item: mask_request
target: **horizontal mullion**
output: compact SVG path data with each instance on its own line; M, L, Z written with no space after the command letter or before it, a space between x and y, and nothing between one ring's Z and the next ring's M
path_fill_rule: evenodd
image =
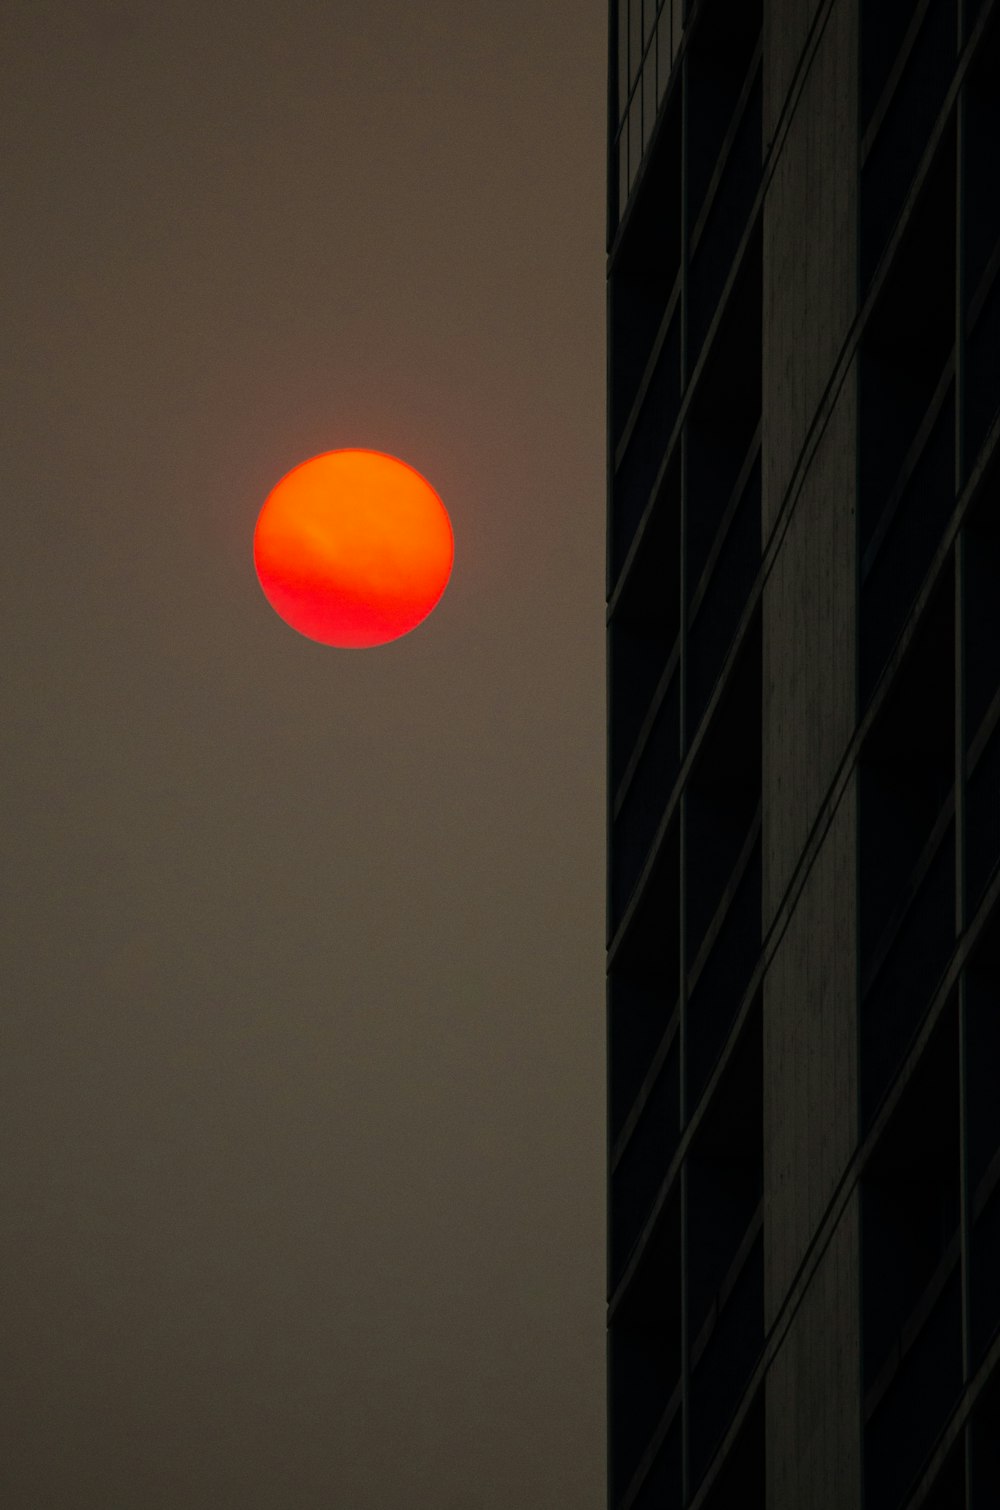
M927 144L915 171L895 225L881 253L870 278L858 332L861 337L880 294L886 278L903 241L918 200L925 184L944 135L950 123L956 100L962 86L968 65L968 48L957 67L947 94L929 135Z
M884 929L874 952L873 961L861 986L860 1003L862 1011L887 960L891 954L899 933L945 838L954 815L955 796L953 787L938 813L916 863L905 883L900 899Z
M869 1129L845 1173L844 1181L852 1185L863 1174L875 1154L880 1140L899 1105L901 1096L938 1025L960 975L966 968L985 931L992 910L1000 904L1000 871L988 883L972 918L960 938L947 969L936 987L927 1011L892 1080L871 1117Z
M678 633L664 669L653 692L649 707L641 723L623 774L614 796L612 814L615 821L619 818L626 802L628 793L649 741L652 730L678 669L680 653L680 636Z
M651 34L642 47L638 65L633 72L630 61L627 71L631 76L624 107L618 101L619 109L619 121L613 138L616 143L630 111L633 100L639 88L648 54L656 46L656 23L654 22ZM659 19L660 9L657 13L657 20Z
M664 453L636 528L636 536L645 526L646 518L651 511L686 422L691 405L695 398L720 328L728 310L730 300L742 269L753 236L757 231L763 199L763 185L758 190L727 276L710 325L690 379L681 395L677 417L665 448ZM634 559L631 549L609 594L609 601L614 599L625 570Z
M679 1005L675 1005L666 1029L662 1036L612 1149L610 1168L612 1176L616 1173L637 1127L679 1032Z
M725 1043L696 1106L685 1127L681 1130L678 1146L670 1162L623 1271L609 1299L609 1319L613 1320L625 1302L652 1236L659 1224L674 1192L681 1168L689 1156L691 1145L698 1135L721 1079L728 1069L730 1061L762 982L763 966L760 957L727 1035Z
M675 459L675 454L680 443L684 424L686 407L682 398L680 409L662 456L634 532L632 541L616 580L612 583L608 599L607 619L609 619L627 584L627 574L631 574L640 549L639 543L647 528L668 472Z
M651 1435L625 1492L618 1503L618 1510L631 1510L642 1488L646 1478L682 1406L682 1381L678 1379L665 1408Z
M719 903L699 946L695 960L688 973L687 994L689 998L693 995L701 975L722 931L761 834L762 818L762 802L758 799L758 804L736 860L724 887Z
M669 115L673 94L680 87L681 67L681 50L685 44L685 30L682 34L679 49L674 55L670 74L663 97L658 103L656 119L648 142L643 149L636 177L629 190L624 210L617 222L617 227L608 253L607 270L609 276L614 272L623 243L627 239L630 223L649 159L654 155L658 134L662 128L664 119ZM628 115L627 109L614 135L614 144L617 149L622 127ZM629 97L629 104L636 89L634 84Z
M679 267L664 314L660 322L650 355L643 370L631 408L615 451L614 468L616 475L620 468L635 430L644 403L648 394L657 365L661 356L680 300L681 272Z
M668 113L669 102L676 88L680 87L680 81L683 70L682 65L692 36L696 30L706 6L706 0L693 0L689 6L687 17L681 27L679 39L676 47L672 46L672 65L664 96L659 103L657 118L650 141L643 154L644 161L651 152L664 116ZM643 175L643 164L640 164L638 175L629 193L625 211L618 222L617 230L608 253L608 271L612 271L619 255L622 242L626 234L632 206ZM622 125L629 111L627 106L615 134L614 140L616 144ZM630 104L637 80L632 85L629 95Z
M979 1220L991 1199L1000 1185L1000 1148L998 1148L991 1159L977 1185L973 1194L972 1207L972 1215L974 1224Z
M763 565L758 573L710 697L687 751L683 756L679 772L666 808L657 827L645 861L624 913L608 943L608 969L613 968L641 902L664 840L674 818L682 791L698 758L711 721L732 675L759 606L765 574Z
M723 548L731 526L748 484L761 447L762 421L759 420L724 511L704 567L690 601L688 616L689 627L693 625L709 586L711 577Z
M762 62L762 39L758 37L732 116L717 157L716 163L705 192L704 200L691 235L689 255L689 261L694 262L707 221L710 215L731 154L732 148L741 128Z
M931 1493L941 1471L964 1432L967 1424L994 1372L1000 1360L1000 1336L996 1336L990 1345L984 1357L969 1381L965 1383L958 1401L951 1412L932 1452L922 1469L918 1478L910 1488L906 1502L906 1510L916 1507L920 1510L931 1502Z
M692 1372L696 1369L718 1324L719 1317L724 1313L728 1300L755 1243L763 1228L763 1197L758 1203L713 1300L709 1307L708 1315L691 1347L690 1366Z
M954 378L955 364L954 345L949 353L930 401L902 463L899 473L881 513L861 564L862 586L870 574L897 512L901 500L926 447Z
M885 1362L864 1397L863 1407L865 1426L869 1424L884 1400L903 1362L915 1344L958 1263L960 1251L960 1231L956 1230L931 1276L910 1313L897 1333Z
M860 157L862 172L868 160L910 58L918 36L930 7L930 0L919 0L908 28L868 125L862 139Z
M643 549L643 542L656 506L669 464L672 460L679 434L672 433L670 445L658 470L657 477L651 492L651 499L641 515L612 593L607 601L605 625L609 626L620 607L623 596L627 593L636 561Z
M966 760L965 770L967 780L971 777L1000 721L1000 688L997 689L982 719L970 746Z
M991 292L1000 270L1000 238L998 238L969 305L966 317L966 330L967 336L972 333L982 314L983 308Z
M920 587L911 605L891 653L880 673L862 718L844 752L827 800L844 780L859 757L859 752L879 716L897 670L907 654L919 622L937 586L960 529L964 527L976 496L1000 448L1000 413L991 425L972 472L955 504L950 521L943 531L937 550Z

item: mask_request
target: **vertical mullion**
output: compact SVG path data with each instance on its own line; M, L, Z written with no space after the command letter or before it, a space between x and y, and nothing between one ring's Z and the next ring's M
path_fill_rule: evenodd
M956 534L954 557L955 649L955 934L960 940L966 925L966 841L965 620L965 531ZM965 472L964 430L966 367L965 332L966 285L965 270L965 173L966 98L964 83L956 101L955 328L955 499L961 495ZM968 1047L967 974L964 969L958 979L959 1081L960 1230L962 1358L963 1387L968 1385L971 1368L971 1240L968 1142L967 1065ZM963 1435L966 1505L970 1505L972 1492L971 1431L967 1423ZM961 57L965 31L964 0L957 0L958 53Z
M628 0L612 0L608 7L607 140L606 253L610 253L621 220L620 145L622 130L622 103L621 13ZM613 361L613 279L606 275L605 401L606 599L611 590L612 544L614 513L614 447L608 416L612 411L614 374ZM613 1196L610 1174L611 1164L612 1130L610 1113L612 1073L612 1037L611 1026L612 986L610 973L605 969L605 1171L605 1290L610 1293ZM610 779L614 708L610 653L611 627L605 624L605 695L606 719L605 766L606 778L605 827L605 940L610 943L611 921L612 829L613 791ZM612 1395L612 1338L605 1305L605 1373L604 1406L606 1453L605 1485L607 1510L614 1510L614 1463L617 1447Z
M621 117L620 78L621 62L619 41L620 11L621 0L611 0L608 11L607 102L606 207L606 252L610 252L620 216L620 195L618 161Z
M864 1129L862 1098L863 1063L861 927L862 919L862 826L864 822L860 758L852 773L854 793L853 922L855 946L854 983L855 1149L861 1146ZM860 543L861 485L861 350L860 342L850 367L854 423L853 510L854 552L853 675L854 729L861 721L862 580ZM860 314L863 299L861 248L866 231L862 145L866 126L863 93L866 8L873 0L857 0L855 44L856 96L854 187L856 198L856 226L854 246L854 287L855 309ZM858 1345L854 1360L858 1454L857 1503L863 1506L868 1475L868 1440L864 1405L865 1387L863 1348ZM855 1288L859 1344L864 1339L866 1295L864 1281L866 1252L865 1207L860 1180L854 1195L857 1213L855 1259Z
M689 1171L686 1157L680 1171L681 1212L680 1216L682 1444L682 1491L685 1504L691 1493L690 1442L690 1332L688 1299L689 1199ZM680 296L679 301L681 384L682 404L689 379L688 347L689 167L689 68L687 54L681 61L681 199ZM680 438L680 507L679 658L678 671L680 752L682 763L688 746L687 690L688 534L688 423L686 419ZM680 904L679 961L679 1101L681 1130L686 1127L689 1113L687 1091L687 954L686 927L688 872L688 804L686 785L680 796L679 892Z

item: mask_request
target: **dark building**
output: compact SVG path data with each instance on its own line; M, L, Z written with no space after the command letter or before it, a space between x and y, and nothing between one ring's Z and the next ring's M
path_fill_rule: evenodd
M613 1510L946 1510L1000 1506L1000 0L611 0L609 77L608 448L609 804L609 1503Z

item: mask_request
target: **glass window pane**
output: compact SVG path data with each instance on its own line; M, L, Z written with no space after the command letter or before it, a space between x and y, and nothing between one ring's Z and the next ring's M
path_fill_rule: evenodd
M617 117L619 124L624 117L628 95L628 0L618 0L617 49L617 87L618 91L617 106Z
M626 119L622 125L618 146L618 214L620 219L624 212L628 197L629 183L628 140L628 123Z
M674 60L674 54L671 50L671 0L666 0L666 4L660 12L660 19L656 25L657 77L659 84L659 97L661 101L666 88L666 82L671 76L671 64Z
M657 31L658 80L658 100L662 100L668 79L672 62L671 39L671 15L672 7L671 0L667 0L660 13Z
M628 0L630 16L629 39L629 74L630 84L635 80L639 72L641 61L641 52L642 0Z
M642 150L642 129L641 108L642 90L640 82L633 95L629 113L629 188L634 182L641 158Z
M657 101L656 86L656 55L655 48L651 48L647 55L643 70L643 147L649 142L655 122Z

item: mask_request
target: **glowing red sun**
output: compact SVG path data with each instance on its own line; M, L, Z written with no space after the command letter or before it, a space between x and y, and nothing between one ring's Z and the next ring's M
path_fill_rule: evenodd
M304 636L331 646L358 648L386 643L411 631L433 610L444 591L451 572L454 549L451 524L443 503L428 482L410 466L391 456L370 450L344 449L322 454L300 464L279 481L262 506L254 536L254 563L263 592L279 616Z

